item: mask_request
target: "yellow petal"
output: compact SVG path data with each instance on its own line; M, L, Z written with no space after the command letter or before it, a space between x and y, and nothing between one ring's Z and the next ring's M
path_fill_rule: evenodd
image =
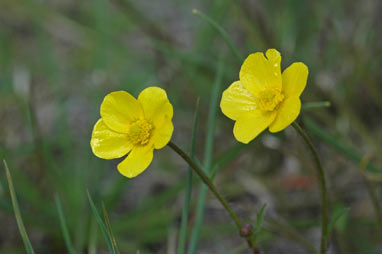
M173 116L173 108L168 99L166 92L162 88L156 87L148 87L141 92L138 97L138 100L141 104L143 108L146 119L151 119L154 123L155 126L159 126L165 121L171 121Z
M154 129L152 140L154 144L155 149L160 149L167 145L171 139L174 128L174 127L171 121L164 121L161 126L158 127Z
M258 52L248 56L244 62L241 68L240 73L240 80L245 88L251 92L254 96L258 96L260 91L266 89L274 89L281 90L282 87L281 72L277 70L273 63L273 65L267 60L262 52ZM274 58L275 53L273 50L268 53L274 62L276 58Z
M143 116L143 112L142 108L140 104L133 96L128 93L124 91L117 91L109 94L105 97L101 105L101 116L106 125L111 129L117 132L123 133L127 133L129 123L133 120L139 118Z
M282 81L283 91L286 97L293 96L300 96L303 91L305 88L308 76L308 70L307 66L303 63L302 62L298 62L291 65L286 69L284 71L282 75Z
M298 96L293 96L288 98L287 98L280 104L278 109L277 110L277 115L275 119L271 124L269 128L269 131L275 133L273 132L278 132L284 129L288 126L296 119L300 112L301 106L301 102Z
M150 164L153 158L153 149L154 149L152 145L148 145L146 146L135 146L126 158L120 163L119 163L117 167L120 173L125 176L129 178L131 178L135 177L143 172Z
M127 140L127 135L115 132L111 130L107 127L102 119L99 119L95 125L93 130L90 144L94 154L98 157L105 159L110 159L119 158L127 154L132 148L132 144Z
M257 110L251 112L244 114L238 118L234 126L234 135L236 139L240 142L247 144L257 136L270 125L270 123L274 120L276 115L276 111L268 112Z
M280 67L281 61L281 54L275 49L268 49L266 52L266 56L271 65L274 70L274 72L278 75L282 74L281 73L281 65Z
M223 93L220 105L223 114L230 118L230 119L235 120L241 116L242 114L256 109L255 98L242 84L240 81L236 81L230 85Z

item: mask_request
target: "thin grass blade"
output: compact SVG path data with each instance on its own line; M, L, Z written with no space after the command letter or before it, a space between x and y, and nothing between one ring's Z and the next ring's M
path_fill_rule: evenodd
M101 229L107 244L109 251L109 253L116 254L113 249L113 247L111 237L108 231L107 230L105 225L94 203L88 190L87 193L88 197L92 212L95 217L98 224Z
M347 208L343 208L339 210L333 215L333 216L330 222L329 223L326 235L327 239L328 238L334 227L341 217L345 216L349 211L351 209Z
M264 215L266 206L266 204L264 204L261 208L258 214L257 215L256 225L256 229L259 229L261 226L263 222Z
M263 225L265 210L266 206L266 202L260 209L256 217L256 225L252 236L257 246L258 239L261 234L263 231Z
M69 232L65 218L61 202L59 197L57 193L55 196L55 201L58 214L60 222L61 229L63 234L64 240L69 253L69 254L73 254L75 253L71 240Z
M181 225L179 235L178 245L177 252L179 254L184 254L185 252L187 232L187 227L189 212L192 188L192 181L193 169L188 166L187 173L185 192L185 198L184 205L182 213ZM190 149L190 158L194 159L197 128L197 126L199 115L199 106L200 98L198 98L196 104L194 116L193 125L192 135Z
M327 144L355 163L361 165L364 161L364 157L359 154L358 152L341 142L330 134L324 129L317 125L314 121L307 117L304 117L304 123L309 131ZM364 167L364 172L368 178L369 176L371 180L382 180L382 168L377 166L368 161Z
M87 254L97 254L97 244L98 232L98 228L97 223L95 218L92 218L90 222L90 227L89 231L88 244L87 246L88 250Z
M192 13L198 16L208 23L217 30L220 35L221 35L228 46L239 62L242 62L244 58L243 57L237 48L236 48L226 32L219 24L210 17L203 13L198 10L194 9L193 8Z
M113 233L112 230L110 222L106 208L104 204L104 202L102 202L102 207L104 218L106 225L106 227L110 235L112 243L112 246L115 253L118 254L120 253L118 249L116 241Z
M14 212L19 230L26 249L27 254L33 254L35 253L28 236L24 225L19 206L17 199L16 193L14 187L12 178L7 164L5 160L3 160L3 162L5 169L7 177L10 193Z
M208 119L207 126L207 133L205 146L204 163L208 175L211 176L212 172L212 158L214 135L216 123L216 115L217 113L220 89L222 81L222 77L224 66L222 57L219 61L218 69L215 81L212 90L211 97L211 101L209 109ZM190 244L188 250L188 254L195 254L197 249L201 227L203 222L204 212L206 197L208 189L206 185L202 184L197 205L195 223L192 230L190 240Z

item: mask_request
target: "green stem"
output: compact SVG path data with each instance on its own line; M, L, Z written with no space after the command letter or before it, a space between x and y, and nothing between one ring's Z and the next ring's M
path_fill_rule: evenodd
M301 109L303 110L301 111L308 111L314 109L318 109L328 107L332 106L330 105L332 104L328 101L321 101L319 102L315 102L305 103L303 104Z
M229 214L233 220L235 224L239 230L240 231L244 225L239 218L235 213L229 204L223 196L219 193L214 185L210 179L196 163L180 148L175 144L170 141L167 145L172 149L186 161L193 169L199 176L206 185L215 196L220 202ZM250 238L250 236L246 236L247 242L250 248L253 249L255 248Z
M293 122L292 125L296 130L302 137L307 144L312 154L317 167L318 172L318 176L320 184L321 194L321 211L322 215L321 222L321 236L320 253L323 254L327 253L328 230L328 209L327 190L325 177L325 173L323 169L322 165L317 152L312 143L310 139L303 129L299 126L297 122Z

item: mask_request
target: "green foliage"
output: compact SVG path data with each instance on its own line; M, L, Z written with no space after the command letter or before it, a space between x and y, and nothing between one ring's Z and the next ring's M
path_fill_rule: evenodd
M222 80L223 66L223 62L222 57L219 62L219 66L213 88L212 88L210 105L209 110L207 125L207 133L204 151L204 169L206 170L206 174L210 176L213 174L212 162L213 152L213 147L214 137L216 122L216 117L218 105L218 101L221 84ZM199 240L199 236L203 221L204 213L207 191L208 189L206 185L202 184L200 190L198 198L198 202L196 210L196 214L195 223L192 230L190 240L188 252L190 254L196 253Z
M262 225L263 221L264 214L265 212L266 204L264 204L260 209L257 215L256 224L256 230L260 229Z
M263 204L257 214L256 219L255 226L253 230L252 236L256 244L257 244L261 241L258 240L266 233L264 230L263 224L264 222L264 217L266 205L266 202L264 205Z
M93 201L89 192L87 192L90 205L91 209L96 220L103 234L109 250L109 253L113 254L117 253L116 252L114 248L112 238L109 231L107 229Z
M182 214L181 224L179 232L179 236L177 252L179 254L183 254L185 251L187 236L187 228L190 206L192 190L192 183L193 169L189 166L187 170L187 174L185 192L185 199ZM190 149L190 155L191 159L194 159L195 151L196 138L198 122L199 112L199 106L200 100L198 97L196 105L194 116L192 133Z
M7 164L5 160L3 160L3 163L5 168L11 199L15 217L20 232L27 254L33 254L35 253L30 241L28 235L26 231L22 217L15 190L13 183L12 177Z
M55 201L59 218L60 222L61 229L66 246L69 254L74 254L75 252L73 247L72 244L69 232L63 210L61 202L59 197L57 193L55 196Z
M334 210L332 217L332 218L329 223L328 228L327 236L329 236L334 228L335 226L340 232L344 232L347 222L350 209L349 208L341 207L336 207Z
M155 152L154 163L139 179L129 180L119 175L115 163L98 159L90 152L89 141L92 127L99 117L99 105L107 92L123 89L137 95L144 87L155 84L165 88L174 106L174 137L188 143L193 126L191 122L195 99L201 97L199 123L207 122L212 99L211 92L219 66L220 55L226 56L221 77L222 90L237 79L242 58L255 51L263 51L272 47L282 52L284 70L292 61L303 61L310 69L308 84L302 98L304 113L301 117L328 169L332 201L338 201L357 211L357 216L342 215L335 223L331 245L343 253L377 253L380 240L373 206L369 205L362 179L363 175L374 182L377 205L380 198L381 158L377 155L381 147L381 94L380 49L381 41L378 1L313 1L217 1L193 2L168 0L164 1L96 0L85 3L71 0L65 1L5 0L0 3L0 158L8 158L25 225L38 253L70 253L70 247L95 253L104 240L97 236L97 222L86 196L87 188L105 202L110 215L110 225L103 220L109 236L113 227L120 252L147 254L165 250L172 237L167 230L177 224L182 212L181 198L186 187L183 171L179 171L179 165L167 149ZM308 233L318 228L318 201L307 161L308 154L297 139L287 130L269 138L268 133L248 145L236 143L232 134L232 122L217 112L215 137L209 171L221 190L243 216L258 206L258 195L266 194L275 204L267 206L267 214L276 214L280 221L274 221L266 216L263 221L264 234L261 238L264 251L276 249L280 238L289 252L294 253L296 245L313 254L315 244ZM203 221L199 238L201 251L231 253L232 245L239 244L242 239L232 237L237 233L225 219L224 211L214 211L213 221ZM0 176L0 223L3 235L0 253L25 253L24 247L17 239L12 221L14 209L9 199L6 176ZM204 145L207 138L207 124L200 124L195 147L195 156L201 158L205 167ZM300 175L307 182L289 183L290 171ZM64 207L55 207L53 193L59 193ZM330 101L331 108L317 108L316 101ZM193 212L200 197L195 196L189 210ZM189 213L189 229L195 225L194 214ZM256 185L246 185L242 177L255 180ZM16 220L22 230L20 208ZM199 9L196 15L191 14L194 7ZM331 211L334 220L337 208ZM200 183L194 176L193 184Z
M364 158L356 151L352 148L346 145L338 139L334 137L325 130L319 126L313 121L309 118L305 116L304 122L309 130L315 135L319 137L322 141L326 143L342 154L347 158L361 166ZM379 168L375 165L373 163L367 162L365 167L367 176L371 176L369 178L379 180L382 176L382 168Z
M244 59L240 52L236 48L226 32L218 23L211 18L206 15L198 10L194 9L193 8L192 13L200 17L207 22L216 29L223 38L227 44L230 49L233 53L239 62L240 62Z
M102 209L106 226L109 236L110 236L113 250L114 253L118 254L120 253L118 248L116 240L112 231L112 230L109 218L104 202L102 202Z

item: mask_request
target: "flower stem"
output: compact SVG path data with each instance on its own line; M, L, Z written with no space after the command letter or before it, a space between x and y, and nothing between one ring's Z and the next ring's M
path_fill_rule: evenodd
M332 104L328 101L321 101L317 102L312 102L303 104L301 109L303 110L301 111L308 111L314 109L319 109L325 107L330 107L331 105Z
M312 154L317 167L318 172L318 176L320 184L321 194L321 211L322 215L321 222L321 236L320 253L323 254L327 253L328 230L328 207L327 190L325 177L325 173L323 169L322 165L317 152L312 143L310 139L303 129L301 128L297 122L293 122L292 125L295 129L302 137L307 144Z
M180 148L175 144L170 141L167 145L172 149L186 161L193 169L199 176L206 185L215 196L220 202L229 214L233 220L239 231L241 231L244 225L239 218L235 213L225 198L219 193L214 185L210 179L196 163ZM251 240L251 235L245 236L246 239L248 244L251 249L256 249L253 242Z

